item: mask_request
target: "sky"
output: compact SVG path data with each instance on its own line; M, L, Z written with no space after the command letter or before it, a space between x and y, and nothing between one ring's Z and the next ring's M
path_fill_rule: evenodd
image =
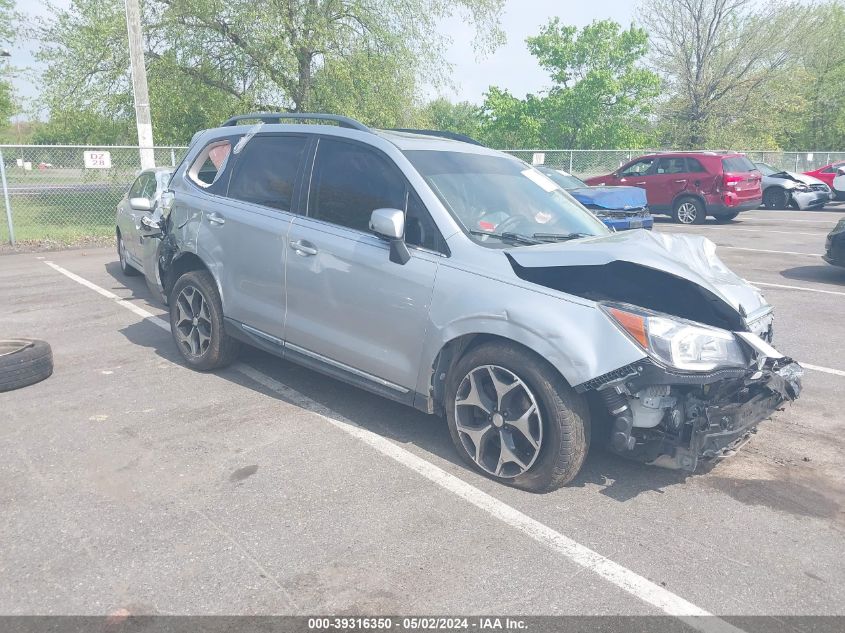
M453 41L445 57L453 66L452 82L456 87L455 91L439 91L442 95L453 101L469 101L480 104L483 100L483 94L491 84L508 90L519 98L530 92L535 93L549 86L549 78L526 49L525 38L537 34L542 26L551 18L557 16L566 24L584 26L596 19L611 18L627 27L634 18L634 0L507 0L501 24L508 41L493 53L478 60L472 46L474 31L458 16L443 21L441 32ZM15 80L16 93L28 100L37 96L38 90L32 73L24 73ZM46 15L47 9L40 0L18 0L18 8L31 15ZM17 67L34 66L34 61L25 48L12 51L12 63ZM52 0L54 5L64 9L70 4L70 0ZM431 98L439 93L431 86L425 86L425 94Z
M485 58L477 60L471 44L474 30L457 17L442 22L442 32L453 40L446 57L453 66L453 82L459 87L457 92L444 92L443 96L455 101L465 100L480 104L483 100L483 94L491 84L508 90L520 99L528 93L535 93L549 86L549 78L526 49L525 38L537 34L550 18L557 16L565 24L582 27L597 19L612 18L625 27L629 26L634 17L634 0L508 0L501 22L502 27L507 37L507 43ZM437 93L429 88L429 94Z

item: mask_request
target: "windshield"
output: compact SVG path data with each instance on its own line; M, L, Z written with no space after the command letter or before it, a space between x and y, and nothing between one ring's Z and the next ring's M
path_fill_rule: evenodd
M608 229L564 190L542 173L515 158L455 152L415 150L404 152L409 160L468 234L477 242L489 246L523 244L541 241L607 234ZM514 236L531 239L515 241Z
M780 172L780 170L776 170L775 168L768 164L760 162L755 164L758 170L765 176L769 176Z
M540 166L536 168L547 176L561 187L565 189L588 188L588 185L576 177L566 173L548 167Z

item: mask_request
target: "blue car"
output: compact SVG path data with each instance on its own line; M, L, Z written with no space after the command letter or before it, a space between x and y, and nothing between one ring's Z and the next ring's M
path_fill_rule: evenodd
M579 202L594 213L609 228L618 231L640 228L651 230L653 226L653 218L648 210L646 191L638 187L626 186L608 186L590 187L581 180L562 170L553 169L545 166L537 166L537 169L547 176L571 195Z

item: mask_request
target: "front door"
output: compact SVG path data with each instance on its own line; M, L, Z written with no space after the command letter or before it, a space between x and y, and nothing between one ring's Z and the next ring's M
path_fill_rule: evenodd
M323 363L392 392L398 397L413 395L427 322L433 285L441 255L429 250L412 248L410 260L404 265L390 262L388 243L368 230L370 214L377 208L395 208L406 210L416 198L401 172L389 158L369 146L345 140L323 137L318 143L308 199L308 215L295 217L288 237L286 274L287 312L284 336L288 353ZM419 232L416 219L406 223L406 239L412 230Z

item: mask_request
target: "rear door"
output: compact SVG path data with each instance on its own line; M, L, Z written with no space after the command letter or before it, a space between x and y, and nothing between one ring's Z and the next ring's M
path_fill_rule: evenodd
M648 194L649 204L658 208L670 208L676 196L687 189L689 182L686 159L682 157L659 157L655 170L648 178Z
M247 332L281 346L285 308L284 265L287 250L284 246L292 218L296 183L304 162L308 140L305 135L283 134L259 134L244 142L235 142L226 168L230 173L226 187L219 190L219 195L205 197L202 210L202 221L198 231L198 250L219 281L224 315Z
M442 241L435 225L400 170L390 158L373 147L345 139L324 136L319 140L310 180L306 217L296 216L287 240L285 353L303 361L328 366L396 399L410 401L415 386L435 275L443 256L434 250ZM369 231L370 214L379 207L406 210L406 240L412 247L410 260L403 265L390 262L388 243Z

